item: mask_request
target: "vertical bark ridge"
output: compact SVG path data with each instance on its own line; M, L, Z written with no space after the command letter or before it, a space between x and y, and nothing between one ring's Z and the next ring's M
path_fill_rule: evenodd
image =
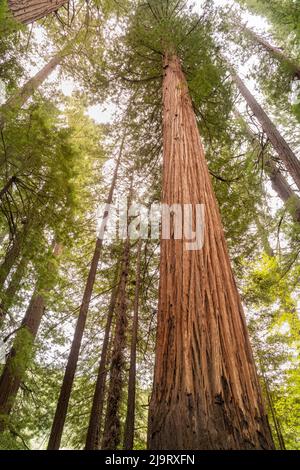
M46 16L58 10L64 4L68 3L68 0L8 0L8 4L12 14L16 20L20 22L25 24L33 22Z

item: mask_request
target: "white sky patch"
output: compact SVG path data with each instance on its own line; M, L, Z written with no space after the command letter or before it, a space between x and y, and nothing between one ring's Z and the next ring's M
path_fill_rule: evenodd
M76 89L76 85L73 79L69 78L67 79L65 79L61 80L60 85L61 90L64 95L68 97L70 97L75 90Z
M102 105L101 104L97 104L92 106L89 106L87 112L88 116L92 118L97 124L104 123L108 123L113 121L113 119L117 113L118 109L117 106L116 106L111 103L107 103Z

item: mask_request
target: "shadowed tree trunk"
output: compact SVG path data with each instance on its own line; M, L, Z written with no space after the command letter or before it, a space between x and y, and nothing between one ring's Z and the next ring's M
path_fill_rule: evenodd
M270 142L287 169L299 189L300 189L300 162L294 153L271 120L245 85L238 75L236 75L232 70L231 74L234 82L263 129Z
M280 49L272 45L266 40L258 34L245 26L242 28L245 32L252 40L258 44L264 49L272 56L281 62L283 62L290 70L293 77L300 79L300 65L295 62L294 60L289 57Z
M273 190L274 190L283 202L288 204L292 207L289 208L291 215L296 222L300 222L300 198L290 186L288 182L274 161L271 158L264 163L265 169L270 178Z
M121 441L120 408L124 382L124 377L125 361L124 352L126 345L126 336L128 323L127 312L127 298L126 291L128 279L130 260L130 240L128 235L124 247L122 265L116 310L116 323L110 371L110 377L108 389L108 399L106 412L102 445L102 449L116 449Z
M8 423L8 418L12 409L19 389L27 369L30 364L32 350L34 341L36 337L45 309L45 301L44 296L40 293L39 284L35 290L32 296L28 307L20 328L17 333L10 351L0 379L0 433L4 430ZM56 242L53 251L53 256L59 256L62 247Z
M27 219L21 231L17 232L16 235L11 244L11 246L9 246L4 259L0 266L0 292L2 291L6 280L12 268L18 259L21 252L24 241L26 238L29 230L31 226L31 220Z
M83 335L87 316L96 276L102 250L104 231L109 213L109 209L108 205L112 203L117 177L125 140L125 134L122 140L118 157L109 193L106 202L107 206L103 215L100 231L102 233L101 238L97 238L93 255L80 309L69 356L58 401L50 435L48 446L48 450L52 450L59 449L72 388L76 370Z
M161 239L160 283L154 383L149 412L148 447L152 449L206 449L273 449L273 442L264 406L242 306L231 268L218 207L212 186L186 81L178 56L165 54L163 92L163 186L162 201L166 204L204 204L204 243L201 249L187 249L185 240L174 239L174 230L170 239Z
M127 412L125 424L124 436L123 449L128 450L133 449L134 439L135 411L136 383L136 353L137 345L138 325L139 303L141 276L141 254L142 242L140 238L138 245L136 271L136 279L134 303L134 311L131 338L130 366L129 373L128 391L127 408Z
M112 322L115 309L118 291L118 286L115 286L112 291L108 312L103 343L97 377L96 385L94 394L87 435L85 449L88 450L97 450L99 447L99 437L101 426L101 422L103 409L105 389L105 385L107 373L107 359L109 347L109 341Z
M61 6L68 3L68 0L8 0L9 8L15 19L20 22L25 24L33 22L46 16L53 12L57 11Z
M0 107L0 128L2 128L6 121L6 117L7 113L12 112L22 107L39 87L49 76L56 67L61 62L63 57L62 54L57 54L33 77L30 79L13 95Z
M22 257L15 270L12 276L8 286L5 290L1 295L0 312L0 325L1 327L1 322L7 313L13 303L16 292L19 290L21 282L25 272L28 261L26 257Z

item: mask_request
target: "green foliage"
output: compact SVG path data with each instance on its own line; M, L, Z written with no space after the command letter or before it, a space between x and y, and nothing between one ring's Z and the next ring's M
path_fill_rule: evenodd
M290 41L298 46L300 45L300 6L298 1L290 0L237 0L240 3L250 9L255 13L266 17L271 22L276 34L285 41L288 33Z

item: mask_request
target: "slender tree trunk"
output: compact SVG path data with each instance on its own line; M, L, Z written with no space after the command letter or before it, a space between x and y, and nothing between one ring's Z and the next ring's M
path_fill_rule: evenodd
M93 256L85 288L73 339L71 349L69 356L57 405L48 445L48 450L54 450L59 449L72 388L76 370L83 335L87 316L96 276L103 244L103 234L109 212L108 205L112 203L121 158L125 139L125 134L122 140L118 157L108 197L106 202L107 206L103 215L101 231L102 237L97 239Z
M3 127L6 121L6 114L22 107L34 93L48 77L56 67L62 60L63 56L60 52L52 58L35 76L30 79L13 95L0 107L0 128L4 128Z
M46 16L53 12L56 12L60 7L68 2L68 0L8 0L8 4L11 11L15 19L20 22L25 24L33 22Z
M289 207L291 215L296 222L300 222L300 198L290 186L287 180L278 167L278 165L273 161L271 156L267 155L267 159L264 162L263 168L266 173L271 181L272 187L284 204L292 202L291 207ZM254 141L261 147L259 140L255 134L248 125L240 113L235 109L235 114L238 119L245 130L250 141Z
M136 355L137 345L138 325L139 303L141 276L141 254L142 242L140 238L138 245L137 257L136 272L135 299L134 297L134 311L132 328L131 339L130 367L129 372L128 392L127 407L127 412L125 424L123 448L125 450L132 450L134 443L135 410L136 384Z
M275 409L271 391L269 385L268 380L265 373L265 368L261 360L260 362L261 366L261 370L263 381L265 387L265 391L267 398L268 403L271 413L274 425L277 437L279 446L281 450L286 450L284 439L281 428L281 425L279 420L277 416L276 409Z
M264 406L242 306L231 268L220 216L212 186L186 81L178 57L166 54L164 66L163 93L163 202L167 204L204 204L204 244L202 249L188 250L184 240L174 239L174 232L169 240L161 239L160 283L154 383L149 412L148 448L153 449L203 449L207 450L236 449L273 449L273 442Z
M8 357L0 379L0 433L4 430L8 423L8 418L12 409L19 389L27 369L30 363L32 348L41 322L45 307L45 303L44 296L39 293L38 285L32 296L20 329L17 333ZM60 254L61 248L59 244L55 244L53 252L54 257Z
M23 277L26 267L28 260L24 257L22 257L16 268L15 272L13 274L8 286L5 290L1 296L0 311L0 326L1 322L7 313L11 306L13 302L16 292L19 290L21 281Z
M271 158L266 161L264 165L266 171L270 178L272 185L273 189L284 203L290 204L291 202L291 207L289 207L291 215L296 222L300 222L300 199L298 195L291 188L288 182L281 172L277 165L273 161Z
M112 322L115 309L118 292L118 286L115 286L112 291L106 325L100 360L97 377L96 385L94 394L87 435L85 449L88 450L97 450L99 445L99 437L101 426L101 422L103 409L105 389L105 385L107 373L107 359L109 347L109 341Z
M11 246L9 246L4 259L0 266L0 292L2 291L6 280L12 268L18 259L22 249L24 241L26 238L29 230L31 226L31 221L32 220L28 219L19 233L18 231L12 242Z
M270 142L287 169L299 189L300 189L300 162L294 153L271 120L245 85L238 75L232 72L232 77L240 92L246 101L248 105L260 123Z
M294 60L289 57L280 49L272 45L258 34L244 25L243 29L250 38L261 46L275 58L281 62L282 62L288 66L290 70L293 77L300 79L300 65L295 62Z
M108 392L108 401L107 405L102 445L102 449L116 449L120 443L121 438L120 413L120 407L124 381L124 373L125 363L124 352L126 345L126 335L128 322L127 313L127 300L126 291L128 279L130 260L130 240L128 236L125 242L122 264L122 269L120 277L120 281L116 311L116 325L110 372L110 378Z

